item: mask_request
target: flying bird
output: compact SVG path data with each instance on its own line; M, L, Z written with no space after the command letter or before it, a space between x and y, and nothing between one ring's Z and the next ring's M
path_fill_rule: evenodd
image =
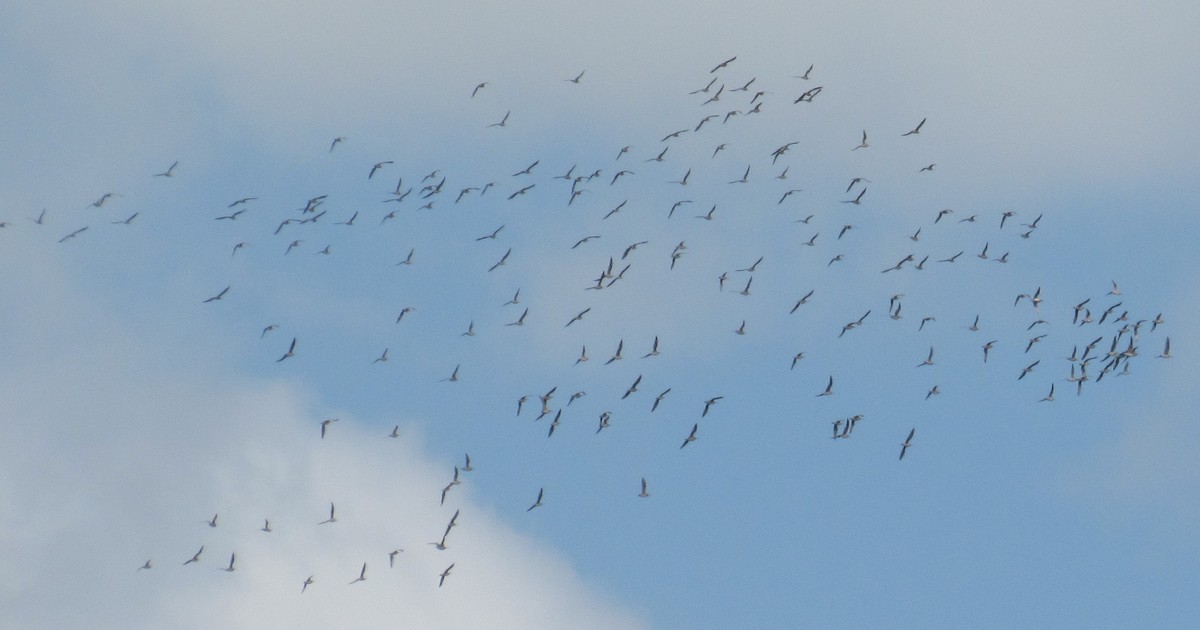
M919 134L920 130L925 123L927 118L923 118L918 124L917 126L910 131L903 134L902 133L902 137L906 136Z
M698 430L698 422L693 427L693 428L689 434L685 439L681 445L680 449L684 448L691 442L693 442L697 439L696 434Z
M216 295L204 300L203 303L207 303L219 300L221 300L230 289L231 284L223 289Z
M910 432L905 440L902 444L902 449L899 456L899 460L902 460L907 450L911 445L912 439L915 433L915 426Z
M188 560L183 563L184 567L185 566L192 563L198 563L201 555L204 549L203 544L198 551Z
M489 124L488 127L505 127L508 119L512 111L508 111L502 119L502 120L497 123Z
M542 505L542 501L544 494L544 488L539 488L538 496L535 502L528 509L527 507L527 512L533 510L533 509Z

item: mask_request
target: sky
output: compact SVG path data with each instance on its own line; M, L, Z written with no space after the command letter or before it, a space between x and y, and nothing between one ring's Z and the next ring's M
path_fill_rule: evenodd
M0 627L314 627L536 628L1171 627L1196 619L1197 497L1197 310L1197 124L1200 9L1189 3L947 3L669 3L360 3L2 3L0 89L0 394L5 418L0 465Z

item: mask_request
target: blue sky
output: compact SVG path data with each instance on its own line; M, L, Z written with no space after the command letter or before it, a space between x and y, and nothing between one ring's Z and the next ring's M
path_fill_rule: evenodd
M1195 6L1068 3L993 8L934 2L900 10L857 4L725 6L714 2L577 8L534 1L482 8L362 2L161 7L156 4L5 6L0 104L2 285L0 391L8 420L0 467L0 609L11 627L265 627L910 627L1176 626L1195 618L1197 489L1194 336L1197 167ZM1128 374L1095 381L1118 328L1144 319ZM1099 337L1079 396L1067 357ZM1086 299L1095 319L1118 302L1105 324L1072 325L1073 307ZM834 421L861 414L850 439L830 439ZM474 469L438 501L467 452ZM590 291L611 257L619 282ZM549 416L536 421L540 395L554 387ZM458 511L445 551L433 547ZM335 502L338 522L318 526Z

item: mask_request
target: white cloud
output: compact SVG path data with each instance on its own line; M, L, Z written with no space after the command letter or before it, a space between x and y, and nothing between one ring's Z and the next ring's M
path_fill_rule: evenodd
M48 315L36 327L47 327L74 348L70 357L37 354L41 339L15 344L0 381L12 428L0 447L0 511L7 524L0 536L0 603L7 627L363 627L640 627L637 617L594 591L559 555L514 532L501 518L471 501L471 476L489 474L483 462L439 505L440 490L452 476L452 463L431 461L423 452L419 426L402 424L402 438L392 439L341 409L325 409L287 382L247 383L214 375L201 350L192 358L144 342L103 308L75 293L18 291L30 312ZM462 512L443 552L426 543L439 540L455 509ZM319 420L329 414L340 417L323 441L319 436ZM337 505L337 522L320 526L331 501ZM87 304L87 320L62 314ZM388 551L403 547L394 569L388 567ZM456 568L439 589L438 575L453 562ZM368 580L350 586L365 561ZM219 571L236 551L236 571ZM200 563L182 565L203 545ZM302 597L301 584L311 574L315 582ZM219 513L216 529L203 523ZM136 571L149 558L154 569ZM273 532L260 531L269 517ZM5 327L20 332L10 316Z

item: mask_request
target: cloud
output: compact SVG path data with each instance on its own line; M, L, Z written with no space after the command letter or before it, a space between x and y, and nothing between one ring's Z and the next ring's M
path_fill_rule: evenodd
M23 318L3 317L7 330L47 327L73 349L68 357L34 352L45 343L35 335L10 347L0 385L13 426L0 448L0 510L8 523L0 537L0 602L7 627L387 627L641 627L638 617L594 590L560 555L513 531L500 516L472 501L472 476L487 475L490 462L478 462L439 506L440 491L453 475L453 462L435 462L424 453L420 426L400 420L400 439L374 428L387 421L355 418L345 409L328 409L286 380L247 382L221 374L200 349L184 360L179 346L157 345L155 331L132 331L103 306L67 289L15 292L30 313L47 315L36 327ZM433 548L456 509L462 511L443 551ZM321 440L318 421L327 416L341 417ZM323 525L331 501L336 505L337 522ZM453 562L454 570L440 589L437 576ZM232 553L238 554L234 573L222 572ZM349 585L366 562L366 582ZM87 319L63 315L86 305ZM203 545L200 563L183 565ZM388 551L404 549L389 569ZM302 596L301 585L312 574L315 581ZM217 513L217 528L204 524ZM149 558L152 570L136 570ZM272 532L259 531L269 518Z

